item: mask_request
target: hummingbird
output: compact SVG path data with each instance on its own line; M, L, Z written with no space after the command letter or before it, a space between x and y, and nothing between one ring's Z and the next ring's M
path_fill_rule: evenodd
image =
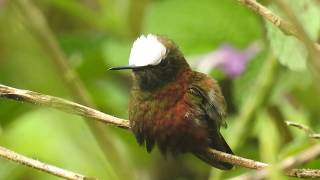
M210 156L208 149L211 148L231 154L233 153L220 132L220 127L226 127L225 116L226 118L226 102L217 81L202 73L198 72L192 70L176 44L165 36L149 34L147 35L142 35L135 40L131 49L128 66L123 66L110 68L109 70L123 70L128 69L132 70L132 77L133 81L129 104L129 116L130 126L135 136L138 143L145 146L147 151L151 152L155 145L157 145L161 153L165 155L169 152L174 155L185 153L190 153L212 166L224 170L232 169L233 165L228 163L222 162L215 159Z

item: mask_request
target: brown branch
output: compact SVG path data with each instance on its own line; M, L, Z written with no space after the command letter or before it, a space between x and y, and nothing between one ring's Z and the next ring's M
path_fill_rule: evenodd
M10 87L6 86L0 84L0 97L4 97L9 99L13 99L19 101L28 102L33 104L37 104L54 108L65 112L74 114L89 118L122 128L129 129L129 122L126 120L114 117L115 116L108 115L94 109L64 99L51 96L42 94L27 90L23 90Z
M273 24L281 30L284 34L298 37L299 36L296 29L294 29L292 25L289 23L285 21L280 17L276 15L270 10L255 0L238 0L239 2L247 7L267 20Z
M0 155L1 157L14 162L34 168L39 170L53 175L56 176L71 180L84 180L95 179L93 178L87 177L83 175L66 170L57 167L52 165L47 164L37 160L32 159L23 155L17 153L5 148L0 146Z
M285 171L288 176L298 177L305 178L319 178L320 174L320 170L304 169L294 169L292 168L297 167L317 158L320 156L320 145L318 144L309 148L301 153L297 155L286 158L286 159L279 163L278 168L284 171ZM268 176L269 172L268 169L265 169L259 168L262 169L254 173L250 173L244 174L235 178L232 178L232 180L245 180L252 179L257 180L264 179ZM268 165L264 166L267 167Z
M268 166L268 164L253 160L249 159L248 159L230 154L218 151L219 150L212 149L208 149L209 153L213 155L211 156L215 159L235 165L251 169L262 169Z
M314 133L314 131L310 128L304 125L294 122L289 121L285 121L285 123L289 126L295 127L304 131L308 136L308 137L316 139L320 139L320 134L318 133Z
M86 117L118 127L126 129L130 129L129 121L111 116L96 110L73 102L59 98L34 92L27 90L23 90L10 87L0 84L0 97L14 100L19 101L32 103L54 108L65 112L74 114ZM256 169L262 169L268 166L268 164L241 157L235 155L229 154L212 149L207 150L212 154L212 158L218 159L218 160L247 168ZM293 169L288 171L287 175L291 176L302 177L316 177L320 178L320 170L297 169ZM299 158L297 162L302 162Z
M299 154L285 159L285 160L280 163L282 168L282 169L287 170L304 164L319 157L320 155L320 144L317 144L305 150Z

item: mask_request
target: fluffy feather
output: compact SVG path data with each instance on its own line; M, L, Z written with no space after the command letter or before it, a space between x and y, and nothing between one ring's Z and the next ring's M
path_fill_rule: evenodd
M134 66L139 66L156 65L160 63L163 58L164 60L166 53L166 48L157 38L157 36L150 34L146 35L148 36L141 35L133 44L130 55L129 60L129 65Z

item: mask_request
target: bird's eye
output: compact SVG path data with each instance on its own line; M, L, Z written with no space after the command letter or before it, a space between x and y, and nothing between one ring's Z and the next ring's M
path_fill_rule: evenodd
M166 59L163 59L160 64L162 67L167 66L167 64L170 62Z

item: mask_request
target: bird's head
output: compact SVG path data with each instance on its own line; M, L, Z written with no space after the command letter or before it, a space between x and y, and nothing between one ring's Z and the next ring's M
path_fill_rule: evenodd
M129 59L129 66L113 67L108 70L121 70L130 69L133 71L134 77L141 89L152 90L156 88L161 86L166 83L172 81L177 78L178 73L184 70L190 69L190 68L182 54L176 45L170 40L162 36L154 35L150 34L146 36L142 35L134 41L131 51Z

